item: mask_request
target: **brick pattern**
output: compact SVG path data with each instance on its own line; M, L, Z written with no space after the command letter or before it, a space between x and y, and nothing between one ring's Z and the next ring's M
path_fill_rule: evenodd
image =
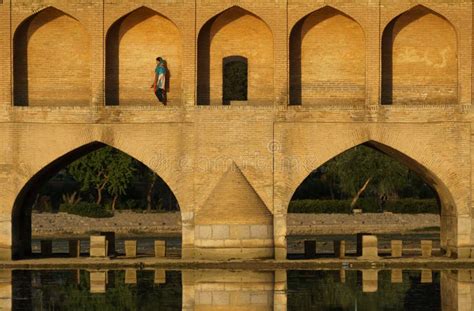
M277 279L273 272L239 272L239 276L234 272L226 272L220 275L212 271L196 272L186 270L183 274L183 310L228 310L232 309L247 310L273 310L274 303L276 308L283 305L282 301L275 299L278 290L280 290L282 280ZM284 280L286 283L286 274Z
M175 24L165 17L148 8L140 8L119 20L112 26L107 35L106 59L106 93L107 105L140 105L155 103L156 99L153 91L150 87L154 79L156 63L155 59L160 56L166 60L168 72L167 91L168 105L181 105L182 83L181 73L182 69L182 39L179 31Z
M452 26L442 17L423 7L416 7L401 15L391 22L384 31L382 44L383 51L382 60L383 66L382 103L423 103L456 104L458 96L457 92L458 70L457 45L456 34Z
M78 21L60 11L53 8L49 8L42 11L25 21L15 33L14 42L14 99L15 105L24 106L49 106L68 105L75 106L88 105L91 97L90 66L91 66L90 41L88 34Z
M0 258L11 258L13 240L16 246L29 243L12 234L12 210L16 228L28 233L28 217L21 218L14 206L19 193L32 177L58 158L92 142L102 142L128 153L154 170L167 182L179 201L182 214L184 257L199 254L212 258L218 253L223 258L274 256L286 259L286 212L292 193L310 172L338 154L356 145L368 142L414 169L435 187L442 203L441 236L442 246L455 255L473 256L474 245L471 123L473 39L472 1L429 0L416 2L408 0L355 1L341 0L218 0L123 1L115 0L6 0L0 7L0 185ZM202 71L202 61L199 34L213 34L208 47L219 54L208 54L214 73L209 82L213 97L219 104L221 58L230 54L246 54L249 59L251 84L248 103L238 106L197 106L203 102L197 98ZM40 78L42 87L31 91L49 93L29 102L29 107L15 107L12 77L20 78L14 69L14 36L32 25L29 18L40 26L30 39L32 47L27 49L35 63L28 77L22 76L31 88ZM118 85L128 88L117 107L104 106L110 73L107 38L118 22L123 35L119 51ZM299 106L287 106L293 81L291 35L299 23L305 25L306 35L301 43L304 62L301 85L308 100ZM381 47L384 30L393 20L398 34L389 42L393 47L393 106L381 106L383 64L388 60ZM150 88L156 53L166 55L171 72L168 108L158 106ZM60 76L76 88L66 95L52 83ZM148 49L147 41L163 40L169 48L163 54L159 46ZM216 252L194 251L196 243L210 245ZM249 245L249 252L234 253L231 245ZM329 75L320 69L342 68L339 75ZM50 49L43 46L55 33L57 38ZM351 42L346 47L338 39L350 34ZM88 58L88 65L77 67L75 61ZM253 49L240 48L238 37ZM440 51L448 47L445 66ZM414 51L405 63L406 50ZM235 166L237 174L225 175ZM321 50L321 43L325 43L328 53ZM42 61L59 57L60 62ZM261 246L250 247L256 240ZM228 234L230 239L217 238Z
M292 31L290 39L290 104L316 104L341 103L346 102L354 104L365 104L365 66L365 40L363 31L357 22L339 11L329 7L325 7L311 14L300 21Z
M223 71L223 59L230 56L240 56L248 59L248 100L254 104L261 104L272 105L274 100L273 81L274 70L273 53L273 36L271 31L263 21L251 13L239 8L231 8L206 24L200 32L198 50L198 104L222 105Z

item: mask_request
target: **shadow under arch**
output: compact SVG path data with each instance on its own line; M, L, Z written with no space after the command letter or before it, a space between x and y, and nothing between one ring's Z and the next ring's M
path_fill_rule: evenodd
M328 5L327 5L307 14L297 21L290 31L289 47L290 85L290 105L302 105L303 90L302 83L303 85L302 76L302 46L303 40L308 31L322 22L338 15L344 16L359 26L364 38L364 43L366 40L366 35L364 30L360 23L351 16L336 8ZM319 15L319 20L312 24L310 28L304 31L303 26L310 16L315 15Z
M155 171L150 169L147 165L127 153L120 150L113 146L97 141L95 141L79 147L68 152L57 158L42 168L27 181L19 192L14 202L11 221L12 225L12 259L16 260L19 259L28 258L32 253L31 245L32 235L31 221L32 209L35 199L35 195L44 184L63 168L84 156L90 153L105 147L111 147L124 153L152 171L170 188L170 192L175 195L168 185ZM178 198L174 197L179 206Z
M398 34L409 25L419 19L429 14L433 14L446 22L451 29L453 31L456 43L456 49L455 53L457 59L459 42L458 41L457 29L450 20L441 14L423 5L418 4L403 12L394 17L385 27L382 33L381 46L381 58L382 62L381 83L381 104L389 105L393 104L393 54L393 43ZM396 29L395 27L397 22L400 22ZM402 21L401 17L406 17L406 19ZM409 16L411 12L413 15ZM457 71L459 66L457 64ZM425 32L423 35L427 35Z
M272 28L259 16L238 5L235 5L222 11L210 18L201 28L198 33L197 46L198 51L197 56L197 100L199 105L209 105L211 101L211 93L210 89L211 83L211 43L215 35L225 26L245 15L253 16L264 24L273 36ZM220 25L216 28L212 29L216 20L220 17L225 15L226 17L225 24ZM231 15L232 11L237 14Z
M105 40L105 106L120 105L120 44L123 37L126 33L137 25L146 20L155 16L158 16L170 22L178 32L180 41L175 43L182 46L182 35L181 31L174 21L159 12L146 6L141 6L127 13L119 18L111 24L106 33ZM166 86L166 90L168 93L170 89L171 73L167 66ZM127 24L124 20L136 14L142 14L140 17ZM154 31L159 32L160 28ZM162 55L155 55L155 57L160 56L164 56ZM153 57L152 62L156 59Z
M90 41L90 37L89 33L81 22L75 17L53 6L48 6L29 16L20 23L14 31L13 40L13 106L26 106L30 105L29 82L29 70L28 47L29 41L33 34L43 26L56 19L62 16L67 16L77 23L87 37L87 40ZM33 23L38 16L40 16L44 19L38 24ZM71 58L74 56L68 55L64 57ZM86 68L89 68L86 63Z
M383 143L373 140L370 140L354 145L339 152L335 155L327 159L314 169L318 168L335 158L355 147L363 145L369 147L386 155L402 164L417 174L427 185L433 189L440 208L440 212L441 216L457 212L454 198L451 192L445 183L432 171L415 159L400 151ZM447 236L447 230L450 230L454 228L446 228L447 225L441 221L441 248L446 250L448 245ZM291 197L287 198L286 205L288 210L291 201L300 186L305 182L309 175L307 175L298 181L297 186L291 194Z

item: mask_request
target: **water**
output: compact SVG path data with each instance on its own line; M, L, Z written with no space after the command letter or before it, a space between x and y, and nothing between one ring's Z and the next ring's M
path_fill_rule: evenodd
M64 270L48 271L17 270L13 271L0 271L0 310L217 310L385 310L389 311L402 310L474 310L474 272L467 270L434 271L428 270L409 271L393 270L357 270L265 271L190 270L176 271L152 270L113 270L108 271Z
M181 255L181 237L163 237L157 236L159 237L133 238L129 238L137 241L137 254L143 255L154 256L154 243L155 239L164 240L166 241L166 249L167 257L179 258ZM68 239L59 239L61 238L52 240L53 254L61 255L67 256L69 249ZM88 238L79 239L81 244L81 253L89 254L90 242ZM118 254L125 254L124 239L116 239L115 250ZM41 252L40 240L34 239L32 242L32 250L33 254L39 255Z

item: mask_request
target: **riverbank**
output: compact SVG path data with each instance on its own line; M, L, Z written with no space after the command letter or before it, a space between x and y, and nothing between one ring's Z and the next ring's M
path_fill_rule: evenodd
M397 258L383 257L376 259L365 259L350 257L342 259L334 258L324 258L305 260L234 260L230 261L208 260L176 259L155 258L151 257L145 258L114 258L116 259L84 257L80 258L53 258L10 261L0 261L0 269L38 269L42 270L67 269L96 269L100 270L115 269L166 269L170 270L189 269L208 269L257 270L278 270L282 269L293 270L338 269L352 270L361 269L404 269L408 270L423 269L441 270L446 269L472 269L474 265L474 259L454 259L443 257L424 258L420 257Z
M45 237L86 236L91 233L102 231L114 231L119 236L129 236L140 235L179 236L181 232L181 218L179 213L138 213L126 211L120 211L110 218L90 218L62 213L52 214L44 213L40 214L32 213L32 233L34 238ZM368 232L376 234L403 233L418 231L430 232L439 230L440 220L439 215L429 214L394 214L390 213L376 214L367 213L351 215L345 214L289 214L287 219L288 225L288 235L321 235L344 234L354 234L360 232Z

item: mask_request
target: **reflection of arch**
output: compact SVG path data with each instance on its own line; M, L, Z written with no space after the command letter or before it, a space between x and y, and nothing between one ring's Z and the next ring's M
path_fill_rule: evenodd
M252 13L237 6L234 6L218 14L205 23L199 32L198 43L198 104L222 104L222 58L233 55L240 55L248 59L248 100L255 103L268 104L273 102L273 78L274 74L273 51L273 35L271 30L261 18Z
M228 56L223 59L223 103L228 104L234 100L242 101L246 101L248 97L248 60L246 57L238 56Z
M53 7L48 7L24 20L15 32L13 41L14 59L14 105L76 105L89 105L91 93L90 66L91 56L89 35L81 23L73 17Z
M141 7L120 18L109 28L106 38L106 105L143 105L156 102L156 98L150 88L153 79L156 57L161 56L166 60L169 74L167 89L169 93L167 97L170 103L179 104L181 97L182 39L179 29L171 20L155 11L146 7Z
M405 103L452 104L457 102L458 91L457 36L454 26L443 16L422 5L417 5L394 18L385 28L382 37L382 104Z
M329 6L325 6L305 16L295 24L290 35L290 104L300 104L304 102L315 103L327 103L331 101L357 103L365 103L365 34L360 24L351 17L340 11Z
M95 141L77 148L61 156L45 166L30 178L19 192L13 206L12 215L12 257L15 259L23 258L31 254L31 207L35 199L35 194L45 182L52 178L59 170L78 159L92 152L109 145Z

